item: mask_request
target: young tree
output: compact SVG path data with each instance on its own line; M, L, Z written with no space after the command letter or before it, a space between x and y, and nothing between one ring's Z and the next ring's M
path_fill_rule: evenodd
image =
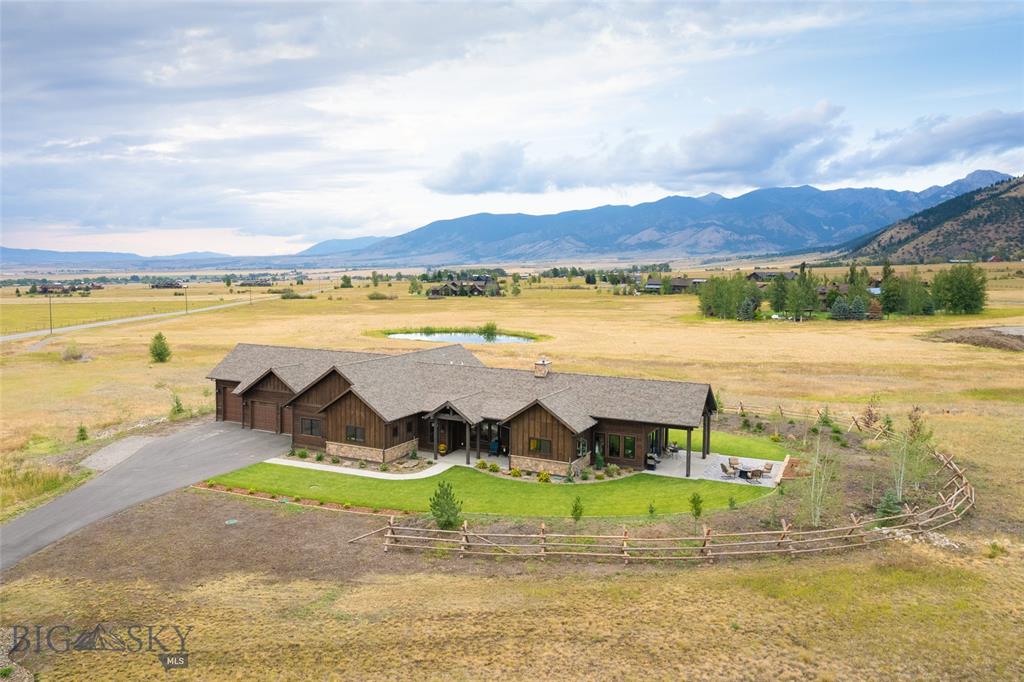
M422 289L422 283L416 278L411 278L409 285L409 293L415 295L421 293Z
M574 500L571 507L570 513L575 523L578 524L584 513L584 507L581 498L578 494Z
M446 530L456 529L461 523L462 502L455 499L452 485L446 481L440 481L434 494L430 499L429 505L431 513L439 528Z
M343 275L341 278L340 288L353 288L352 278L348 275Z
M76 441L80 442L84 442L88 440L88 433L86 428L84 425L80 425L77 430Z
M159 363L165 363L171 358L172 352L166 339L162 332L158 332L152 339L149 348L150 355L153 361Z
M380 280L380 276L377 271L372 271L371 275L372 287L378 287Z
M915 406L908 416L909 425L906 431L895 433L890 441L889 452L894 484L893 491L898 501L903 502L906 486L918 484L925 473L930 459L932 432L925 424L922 411Z
M773 312L778 313L782 313L786 310L787 292L788 282L784 276L780 274L773 279L768 288L768 297Z
M802 501L802 511L808 523L814 527L820 527L825 513L837 502L837 498L839 462L827 440L824 445L819 434L815 444L815 449L809 467L809 475L805 478Z
M703 512L703 500L700 494L694 491L689 500L690 513L694 520L694 532L696 535L698 524Z
M223 277L223 281L226 287L231 287L232 283L232 279L230 275L226 275Z
M987 298L987 282L984 270L973 264L958 264L946 271L937 273L933 282L933 292L936 306L954 314L978 314L984 309Z
M789 283L787 294L787 309L794 319L801 320L807 315L807 311L818 308L817 279L805 263L801 263L798 276Z

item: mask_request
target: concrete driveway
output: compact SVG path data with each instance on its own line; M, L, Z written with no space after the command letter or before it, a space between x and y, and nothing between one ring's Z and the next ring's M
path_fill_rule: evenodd
M209 422L187 428L147 444L132 456L77 488L0 526L0 570L6 569L33 553L93 522L157 496L244 466L286 453L290 446L290 436L242 429L237 423Z

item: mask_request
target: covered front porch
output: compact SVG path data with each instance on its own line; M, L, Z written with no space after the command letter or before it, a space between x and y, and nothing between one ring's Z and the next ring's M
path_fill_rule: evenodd
M466 408L458 409L451 402L447 402L423 416L427 424L432 456L435 461L457 462L467 465L474 465L477 460L484 459L490 463L497 463L504 471L509 468L508 446L510 437L508 426L470 414Z

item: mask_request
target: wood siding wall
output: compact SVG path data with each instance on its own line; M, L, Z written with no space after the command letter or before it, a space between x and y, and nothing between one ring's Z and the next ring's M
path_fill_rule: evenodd
M291 413L291 431L293 438L293 445L321 449L325 447L327 438L307 435L302 434L300 420L304 418L320 420L321 424L321 432L326 435L326 418L324 414L319 414L319 410L325 405L349 388L350 384L336 372L332 371L301 393L288 408Z
M554 460L568 462L574 459L576 451L574 433L540 405L535 405L514 418L510 423L511 431L509 450L510 455ZM529 440L532 437L547 439L552 442L551 455L529 452Z
M348 393L332 405L323 413L324 419L324 433L326 441L339 442L345 442L345 425L359 426L365 429L365 442L355 444L364 446L385 449L388 436L385 422L374 412L354 393Z
M592 438L599 433L604 435L603 454L606 463L612 463L622 466L628 466L638 469L644 469L646 463L647 445L648 434L659 427L655 425L639 422L608 420L599 420L598 424L591 430ZM618 457L614 458L609 456L608 435L631 436L636 439L635 454L633 458ZM624 447L620 440L620 455ZM591 445L593 450L593 439Z
M223 421L242 422L242 398L231 393L237 386L239 382L215 380L216 406L216 420Z

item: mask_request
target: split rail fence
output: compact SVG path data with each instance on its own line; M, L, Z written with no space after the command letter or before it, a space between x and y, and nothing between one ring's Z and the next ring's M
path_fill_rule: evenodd
M626 564L665 561L711 561L736 557L796 556L849 549L937 530L959 521L975 504L975 489L952 457L936 453L940 466L936 473L945 472L950 476L938 493L939 502L926 510L905 506L903 513L880 518L850 515L850 524L826 529L795 530L783 519L781 530L746 532L717 532L705 525L699 535L674 537L645 537L631 535L625 525L620 534L594 535L550 533L542 522L537 533L501 533L471 528L466 521L459 530L443 530L395 524L395 517L390 517L387 525L349 540L353 542L382 536L384 552L403 551L438 553L444 555L528 558L539 559L573 557L585 560L616 560Z

